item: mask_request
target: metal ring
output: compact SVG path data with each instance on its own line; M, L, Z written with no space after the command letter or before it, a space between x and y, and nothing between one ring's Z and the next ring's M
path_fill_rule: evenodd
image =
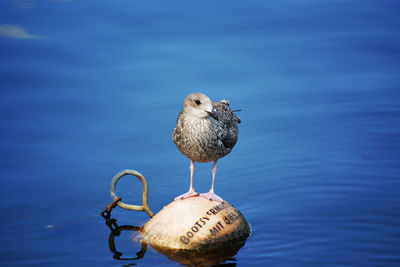
M118 197L115 191L116 189L116 185L119 179L128 174L135 176L140 180L143 186L143 205L140 206L136 205L132 205L124 203L121 201L118 202L117 205L125 209L139 211L146 211L150 217L153 217L154 215L148 204L148 185L146 180L142 174L134 170L124 170L115 175L111 182L111 187L110 189L111 197L114 201Z

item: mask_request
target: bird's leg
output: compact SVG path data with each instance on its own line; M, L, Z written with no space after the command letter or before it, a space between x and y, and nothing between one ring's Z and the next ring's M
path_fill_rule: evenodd
M210 200L211 200L223 203L224 201L224 200L214 193L214 185L216 172L217 168L216 169L217 161L218 160L214 161L214 164L212 168L213 179L212 180L212 186L209 192L208 193L204 193L199 196L209 199Z
M193 177L195 166L193 159L192 161L191 159L190 168L191 175L190 180L190 187L188 192L179 196L175 198L175 200L188 198L190 197L199 195L195 190L193 186Z
M190 165L190 185L189 192L195 192L195 190L193 186L193 179L195 167L195 164L193 160L191 160Z

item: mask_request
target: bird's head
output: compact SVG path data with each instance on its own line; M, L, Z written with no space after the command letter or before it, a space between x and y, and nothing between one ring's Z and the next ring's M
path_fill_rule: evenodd
M212 103L209 97L201 93L192 93L185 98L184 103L183 109L183 113L189 114L196 117L201 118L205 118L209 116L214 118L214 119L218 120L218 116L217 112L213 109L212 104Z

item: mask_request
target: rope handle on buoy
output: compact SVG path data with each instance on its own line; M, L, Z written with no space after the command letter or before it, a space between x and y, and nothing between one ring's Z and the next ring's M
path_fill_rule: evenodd
M117 201L116 204L122 208L124 209L138 211L146 211L150 217L153 217L154 215L148 204L148 185L146 180L142 174L134 170L124 170L115 175L111 182L110 193L111 193L111 197L113 201ZM115 191L116 187L116 185L119 179L128 174L135 176L140 180L143 186L143 205L139 206L140 205L134 205L123 203L117 195Z

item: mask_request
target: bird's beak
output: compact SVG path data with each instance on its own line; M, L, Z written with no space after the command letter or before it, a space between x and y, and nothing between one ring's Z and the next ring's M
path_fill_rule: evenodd
M214 109L212 109L212 112L208 111L206 111L208 115L216 120L219 120L219 113Z

